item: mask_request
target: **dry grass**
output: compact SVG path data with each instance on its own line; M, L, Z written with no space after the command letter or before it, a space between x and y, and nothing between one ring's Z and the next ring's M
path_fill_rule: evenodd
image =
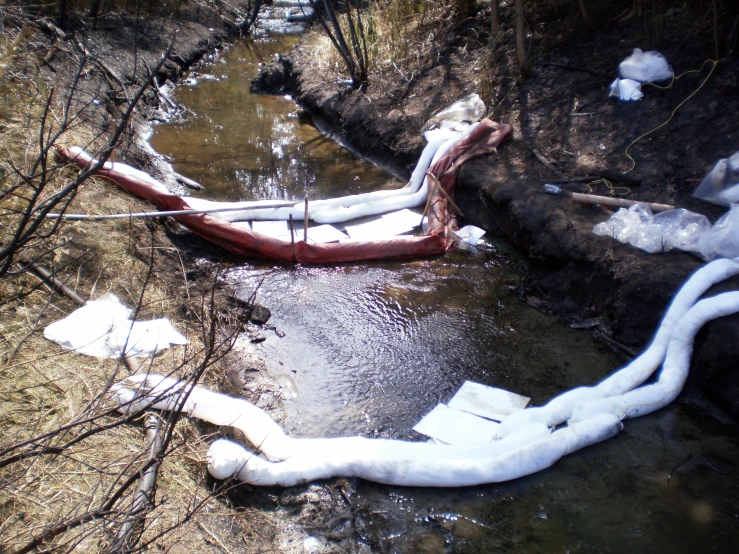
M445 32L453 2L449 1L436 2L429 0L390 0L372 2L367 9L362 11L362 22L364 26L369 60L369 73L371 77L392 74L407 78L424 67L441 35ZM323 31L309 33L305 43L310 50L317 70L326 81L332 81L345 72L345 66L330 40ZM343 15L340 20L345 36L349 37L349 30Z
M203 331L216 322L207 310L209 291L201 288L199 293L187 284L180 255L157 225L141 220L63 223L51 237L30 242L24 254L36 258L84 298L96 298L109 291L117 294L126 305L139 308L139 319L166 317L191 341L187 347L173 347L140 368L153 372L184 376L205 362L207 339ZM23 270L0 280L0 450L113 407L110 399L101 394L111 382L128 375L131 368L119 360L100 360L72 353L43 338L43 328L77 308L73 301L40 285L38 278ZM97 432L60 453L32 456L0 468L0 548L12 551L60 522L71 520L98 505L128 476L134 476L144 461L143 430L138 421ZM186 527L154 541L159 548L195 552L215 520L232 510L215 500L203 482L206 442L189 424L182 420L175 426L171 450L160 467L156 509L151 513L141 542L147 541L199 511ZM1 191L16 183L15 170L27 173L39 155L39 129L50 86L40 75L33 57L16 49L21 31L0 37L0 88L4 98L0 115ZM147 205L94 178L83 183L69 207L69 213L116 213L144 210ZM95 90L77 90L73 106L78 119L59 140L59 144L86 144L93 152L108 137L88 98ZM100 552L110 544L111 521L92 521L66 532L42 547L58 551ZM31 190L26 185L0 202L3 242L28 199ZM54 167L49 174L46 197L64 188L78 174L74 169ZM80 425L54 436L54 445L75 439L83 432L116 420L106 415L91 425ZM54 125L63 117L65 83L60 80L52 97L49 125ZM212 385L220 379L217 365L206 373L205 382ZM22 267L16 262L10 269L15 272Z

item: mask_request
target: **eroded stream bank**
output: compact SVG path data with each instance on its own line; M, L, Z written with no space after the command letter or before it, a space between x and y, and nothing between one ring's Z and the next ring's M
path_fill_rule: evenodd
M264 276L258 298L271 308L279 334L268 332L258 349L267 365L242 367L247 391L262 392L257 401L267 407L284 406L281 421L293 436L334 436L344 434L401 438L421 438L409 429L438 402L447 400L466 378L531 395L534 405L567 388L596 381L623 363L586 330L576 330L524 303L516 292L524 276L525 261L502 240L495 240L489 249L452 252L438 259L399 263L358 264L323 268L278 266L258 261L233 268L229 278L247 297ZM380 486L362 481L340 479L284 491L241 486L232 497L243 504L260 506L283 524L274 546L284 551L448 551L461 552L555 550L610 551L726 551L739 538L735 523L739 513L736 436L728 426L705 420L680 402L648 417L630 421L620 436L569 457L544 472L506 484L460 489L429 490ZM389 177L321 136L288 98L249 95L248 86L259 65L287 46L275 40L236 45L213 66L199 68L198 86L178 89L178 99L196 114L187 121L158 129L152 145L171 157L176 170L205 184L202 196L227 200L245 199L323 197L390 186ZM253 390L253 373L263 374L274 386Z

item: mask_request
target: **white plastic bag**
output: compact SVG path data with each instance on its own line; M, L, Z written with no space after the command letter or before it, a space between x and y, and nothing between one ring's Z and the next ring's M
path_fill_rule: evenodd
M617 78L610 85L609 97L617 97L622 101L635 101L640 99L645 95L640 91L640 82L630 79L621 79Z
M654 51L644 52L638 48L633 51L632 55L625 59L619 66L619 70L620 76L624 79L631 79L641 82L657 82L669 79L673 76L673 71L666 59L661 53Z
M422 134L431 129L444 126L453 126L456 124L465 122L472 123L479 121L485 114L485 106L478 94L472 94L452 104L439 112L427 121L421 131Z
M714 226L703 235L700 241L698 250L703 257L709 260L721 257L730 258L734 258L739 256L739 204L733 204L729 212L723 215L714 225Z
M694 197L710 202L728 207L733 203L739 202L739 151L728 158L719 160L715 165L712 170L708 173L694 193Z

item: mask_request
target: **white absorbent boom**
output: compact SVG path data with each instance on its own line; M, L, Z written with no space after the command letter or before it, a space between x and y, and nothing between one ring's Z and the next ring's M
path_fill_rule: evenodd
M544 406L520 411L502 421L496 441L463 447L395 440L354 437L330 438L295 438L287 436L279 425L262 410L244 399L236 399L160 375L135 375L115 385L113 391L123 413L150 407L162 410L182 409L191 416L222 426L231 426L240 430L261 456L232 441L221 439L214 442L208 451L208 470L216 479L236 478L255 485L290 486L334 476L357 477L390 485L447 487L468 486L510 480L548 468L563 456L616 435L622 428L622 420L647 414L668 405L681 391L687 378L694 336L707 321L739 312L739 292L726 293L698 302L702 294L714 284L739 273L739 259L715 261L698 270L675 296L651 345L641 356L594 387L582 387L561 394ZM663 368L654 384L641 386L661 364ZM550 430L566 421L566 426Z

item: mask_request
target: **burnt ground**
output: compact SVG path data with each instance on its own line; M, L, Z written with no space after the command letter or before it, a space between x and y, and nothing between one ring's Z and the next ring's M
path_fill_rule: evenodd
M420 70L372 75L367 86L356 91L319 72L309 36L255 81L254 89L290 92L305 109L328 120L339 135L360 153L409 174L424 144L418 130L431 115L455 100L473 92L482 92L491 118L515 126L514 138L496 153L469 162L461 169L456 190L457 200L470 221L515 244L525 254L531 279L521 294L530 303L574 322L598 317L598 332L638 353L647 345L674 293L702 261L684 252L650 254L591 233L593 226L609 216L602 209L543 194L542 184L557 179L567 191L588 192L584 183L573 180L595 170L628 171L632 165L624 150L640 135L653 131L628 149L636 164L629 174L642 183L621 191L624 198L673 204L717 219L725 209L691 198L695 186L716 161L739 150L739 60L735 52L735 11L716 22L721 59L709 77L715 52L713 20L696 6L688 9L682 2L664 2L658 15L649 12L624 20L623 2L603 1L594 3L591 15L599 23L595 32L588 33L577 10L544 2L529 16L531 69L527 79L520 79L510 30L494 56L487 47L490 24L486 10L450 29L426 56L427 62ZM739 358L739 315L709 323L698 335L686 396L702 399L701 390L735 414L739 414L739 380L736 369ZM645 97L637 103L623 103L607 98L608 85L617 74L618 64L636 48L661 50L680 76L670 88L644 87ZM738 288L736 277L710 292ZM610 194L605 184L592 185L593 194ZM503 8L503 24L511 23L513 9ZM546 166L533 154L535 149L552 164Z

